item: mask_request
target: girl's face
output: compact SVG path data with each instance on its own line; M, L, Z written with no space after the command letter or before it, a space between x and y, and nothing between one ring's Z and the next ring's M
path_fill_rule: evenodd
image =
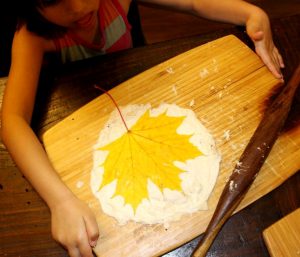
M42 16L50 22L55 24L61 26L71 29L91 29L95 27L97 23L97 13L99 6L101 0L41 0L43 7L38 9Z

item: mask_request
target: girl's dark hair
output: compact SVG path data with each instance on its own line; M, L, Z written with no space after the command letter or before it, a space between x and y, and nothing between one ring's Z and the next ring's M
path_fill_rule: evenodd
M17 29L26 24L28 30L40 36L47 38L53 38L58 37L62 35L66 32L66 28L52 23L47 20L39 13L38 8L44 8L43 0L14 0L18 4L15 8L17 13L16 12L17 18Z

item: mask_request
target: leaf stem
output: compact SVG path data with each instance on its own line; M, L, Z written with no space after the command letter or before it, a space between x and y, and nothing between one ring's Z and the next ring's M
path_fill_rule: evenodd
M94 85L95 88L98 89L103 92L110 97L110 98L117 109L124 125L128 133L129 131L130 133L130 131L125 121L124 116L123 116L121 111L117 103L110 93L104 89L97 85Z

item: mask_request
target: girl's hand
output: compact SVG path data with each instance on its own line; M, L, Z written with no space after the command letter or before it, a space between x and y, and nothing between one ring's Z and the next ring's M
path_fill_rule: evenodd
M284 63L282 58L278 50L275 46L273 42L272 37L269 20L266 14L262 10L258 9L254 14L250 16L246 24L247 33L254 43L256 52L268 68L273 74L276 78L283 79L282 74L280 69L284 67Z
M51 208L52 222L52 234L54 239L60 243L67 249L70 256L73 257L93 257L92 248L95 247L99 236L98 226L94 215L88 206L84 203L75 197L72 198L58 204Z

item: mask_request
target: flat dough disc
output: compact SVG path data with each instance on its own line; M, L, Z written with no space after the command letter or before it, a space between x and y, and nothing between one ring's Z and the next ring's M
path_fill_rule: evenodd
M150 110L150 116L157 116L165 112L169 116L183 116L185 117L182 123L178 128L176 132L180 134L192 135L189 141L198 148L203 154L193 159L186 160L185 162L174 161L174 165L183 170L180 175L182 192L166 188L161 191L149 178L147 187L149 198L142 200L135 212L130 204L124 204L123 196L115 195L116 185L117 181L115 180L99 190L101 184L104 171L103 164L109 152L98 149L114 141L127 132L118 112L115 110L100 133L98 141L94 147L93 159L94 161L93 168L91 172L91 187L95 196L99 199L103 212L117 219L120 224L125 224L130 220L147 224L163 223L165 225L172 221L178 220L184 214L207 209L207 200L215 184L219 170L220 156L217 151L213 137L201 123L197 118L193 111L189 109L182 108L174 104L162 104L157 108L151 108L150 104L145 105L130 105L120 108L127 125L130 129L147 110Z

